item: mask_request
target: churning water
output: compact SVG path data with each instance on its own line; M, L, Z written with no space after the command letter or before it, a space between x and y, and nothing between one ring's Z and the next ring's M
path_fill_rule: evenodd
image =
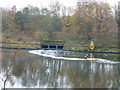
M92 58L88 57L87 58L88 54L85 54L84 58L81 58L77 55L76 54L75 52L73 56L72 54L73 57L72 58L70 52L68 52L60 50L32 50L28 52L30 53L42 56L46 57L50 57L54 59L65 60L75 60L73 61L80 60L78 61L83 60L91 60L89 61L94 60L95 62L102 63L106 63L113 64L120 63L120 62L117 62L105 59L100 58L96 58L90 57ZM76 58L77 57L78 57L80 58ZM92 55L91 53L90 55Z

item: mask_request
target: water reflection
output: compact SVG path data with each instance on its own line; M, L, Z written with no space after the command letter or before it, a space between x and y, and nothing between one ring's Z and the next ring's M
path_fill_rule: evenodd
M12 63L14 63L11 70L12 78L13 82L15 82L15 84L11 87L18 87L17 85L21 86L22 87L37 87L41 88L47 87L51 88L55 87L64 88L109 88L113 87L116 88L120 88L120 69L119 71L120 66L118 62L118 64L102 63L99 63L94 61L92 62L84 60L80 61L66 61L62 59L57 59L53 58L34 55L24 51L19 51L16 56L16 60ZM14 56L14 52L16 51L8 51L4 52L3 50L3 71L5 68L9 68L10 65ZM83 56L80 54L79 54L79 55ZM67 53L66 56L68 55Z

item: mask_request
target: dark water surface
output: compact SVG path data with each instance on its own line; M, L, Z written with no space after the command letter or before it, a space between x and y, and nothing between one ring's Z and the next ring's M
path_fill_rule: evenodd
M42 56L33 54L28 52L29 51L21 51L15 50L17 51L11 50L7 50L2 52L2 68L0 73L0 77L3 78L6 71L7 69L11 70L9 72L11 76L7 81L6 86L6 87L10 87L19 88L25 87L32 88L30 87L39 88L85 88L120 88L120 64L117 60L118 60L119 60L118 55L100 54L95 54L94 57L97 58L103 58L99 61L98 59L90 60L85 60L85 58L89 58L89 54L81 53L65 53L61 52L59 53L55 53L49 54L52 52L46 52L48 53L45 58L45 55ZM48 57L48 54L56 56L57 54L58 58L54 58ZM64 54L64 57L69 57L68 59L60 58L59 57L63 56ZM47 53L43 51L41 54L45 54ZM2 87L2 83L0 83L1 88ZM112 60L116 60L116 61L115 62Z

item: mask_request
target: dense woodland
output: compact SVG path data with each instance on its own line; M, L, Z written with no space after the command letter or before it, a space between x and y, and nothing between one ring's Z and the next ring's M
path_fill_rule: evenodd
M20 10L17 10L17 6L13 6L13 7L9 9L1 8L2 10L2 35L3 42L13 42L11 41L18 42L40 42L43 40L63 40L67 44L81 45L82 46L88 45L91 40L94 41L96 46L101 47L118 47L118 29L120 25L120 11L118 11L119 6L117 6L113 8L107 3L99 2L86 2L82 3L80 2L76 3L76 7L66 7L58 2L53 2L55 3L50 3L49 7L45 8L40 8L33 6L29 5Z

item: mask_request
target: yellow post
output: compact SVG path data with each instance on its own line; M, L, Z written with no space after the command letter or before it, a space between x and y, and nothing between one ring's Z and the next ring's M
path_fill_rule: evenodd
M94 48L94 42L92 40L90 44L90 49L93 50Z
M91 58L90 62L93 62L95 60L91 60L95 57L91 54L93 53L90 53L90 60Z
M90 58L94 58L95 57L91 54L93 53L90 53Z

